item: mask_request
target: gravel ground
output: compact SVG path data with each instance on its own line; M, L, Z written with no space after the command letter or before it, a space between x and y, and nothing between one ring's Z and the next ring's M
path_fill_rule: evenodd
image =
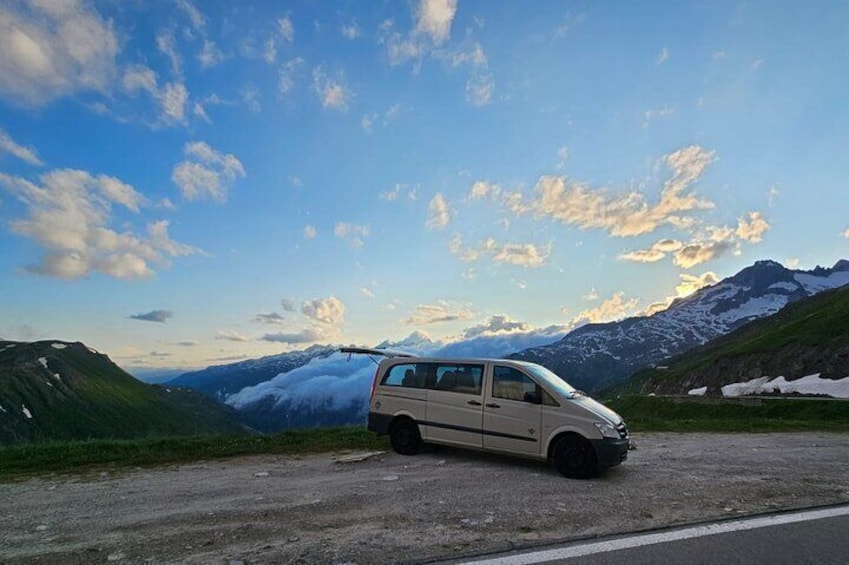
M340 461L346 454L303 456L258 456L169 467L72 476L49 476L0 485L0 562L47 563L366 563L427 560L514 548L554 541L849 501L849 434L797 433L793 434L637 434L633 438L638 448L626 463L589 482L563 479L548 464L446 448L437 449L412 457L381 453L358 461Z

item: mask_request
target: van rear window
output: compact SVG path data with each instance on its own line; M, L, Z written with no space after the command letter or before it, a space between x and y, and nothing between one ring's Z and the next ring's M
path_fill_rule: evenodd
M410 363L392 366L383 379L382 384L386 386L393 386L409 388L427 388L428 365L420 363Z

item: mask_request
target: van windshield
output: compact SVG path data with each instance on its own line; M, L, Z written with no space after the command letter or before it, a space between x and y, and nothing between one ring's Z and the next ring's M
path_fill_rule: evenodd
M556 374L544 367L533 363L521 362L522 366L530 373L544 382L568 398L574 398L579 392Z

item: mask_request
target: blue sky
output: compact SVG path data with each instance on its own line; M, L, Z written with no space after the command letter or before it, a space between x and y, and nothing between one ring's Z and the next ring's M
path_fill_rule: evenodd
M0 338L25 340L53 338L84 341L126 366L194 367L326 343L372 344L422 331L437 339L568 327L653 311L669 301L765 257L803 269L849 256L849 205L844 184L849 132L846 3L749 2L484 2L440 0L395 2L8 1L0 5Z

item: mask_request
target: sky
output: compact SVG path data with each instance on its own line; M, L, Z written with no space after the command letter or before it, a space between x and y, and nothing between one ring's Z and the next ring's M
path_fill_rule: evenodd
M849 203L845 186L849 125L848 3L842 2L532 2L451 0L284 2L6 0L0 11L0 338L15 340L57 339L84 342L126 367L200 367L328 343L370 345L420 332L442 341L519 332L561 332L583 324L655 312L673 300L766 258L803 270L849 257Z

